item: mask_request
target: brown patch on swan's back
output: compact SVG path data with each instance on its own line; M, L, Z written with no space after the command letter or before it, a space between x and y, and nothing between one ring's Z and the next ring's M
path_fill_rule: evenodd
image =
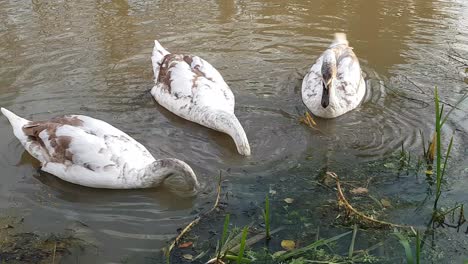
M57 136L56 132L58 128L65 125L76 126L80 126L83 122L79 118L70 116L63 116L54 118L49 121L41 121L31 122L23 126L22 131L28 136L30 140L34 141L42 146L43 150L45 150L50 158L50 162L55 162L62 163L73 160L73 155L69 149L72 138L68 136ZM42 139L39 135L43 132L47 133L48 137L47 139ZM52 149L48 149L45 140L48 143Z
M184 62L189 65L194 76L192 80L192 89L196 86L197 79L201 77L205 78L213 82L212 78L207 77L205 73L200 70L200 65L192 66L193 60L193 55L167 54L162 61L157 81L160 83L164 84L164 88L171 94L171 69L175 67L179 63Z
M76 116L64 115L66 116L61 116L52 118L49 122L57 123L57 124L74 126L76 127L81 126L83 125L83 121Z

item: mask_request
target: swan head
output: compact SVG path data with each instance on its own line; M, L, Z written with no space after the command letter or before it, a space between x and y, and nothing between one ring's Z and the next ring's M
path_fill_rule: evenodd
M239 154L245 156L249 156L251 155L251 151L249 143L246 140L239 144L236 143L236 146Z
M322 81L322 93L321 104L323 108L327 108L330 102L330 91L333 87L333 81L336 77L337 73L337 70L335 54L331 51L327 51L324 55L321 69Z
M187 197L193 196L197 194L200 187L199 183L197 179L196 175L190 166L186 163L177 159L170 158L166 159L161 159L156 161L149 167L149 171L147 171L147 175L152 179L151 185L155 187L161 185L180 196Z

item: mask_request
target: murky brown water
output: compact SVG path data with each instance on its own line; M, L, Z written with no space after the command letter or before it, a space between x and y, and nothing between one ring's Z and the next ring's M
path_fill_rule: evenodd
M409 150L420 151L421 141L419 131L430 132L433 116L432 98L434 85L439 87L444 102L454 104L468 88L461 73L466 69L452 57L468 53L468 6L463 0L347 1L342 0L292 1L270 0L166 1L66 1L0 1L0 101L2 106L28 118L40 120L67 113L85 114L107 121L126 132L146 146L157 157L177 157L193 165L206 191L193 200L182 200L164 192L144 191L108 191L83 188L65 183L37 170L37 163L32 161L15 138L5 118L0 119L0 205L2 209L14 207L21 214L26 215L26 223L40 232L59 231L75 220L87 223L101 244L97 261L118 261L128 258L141 260L164 247L169 238L213 197L215 178L219 170L230 169L229 181L238 196L253 197L246 184L254 185L257 177L269 178L282 173L311 157L318 168L327 165L333 168L341 168L388 156L404 145ZM236 112L250 139L253 155L247 159L237 155L234 145L227 136L188 122L170 113L156 104L149 94L152 83L151 54L153 39L158 39L168 50L188 52L202 56L220 70L236 97ZM312 131L297 123L297 115L305 111L300 99L301 77L308 67L328 44L334 31L346 32L367 76L369 91L365 102L360 108L336 120L319 120L320 132ZM466 201L466 148L464 144L468 123L465 110L454 111L450 130L456 129L456 155L461 165L455 167L460 183L451 191L461 202Z

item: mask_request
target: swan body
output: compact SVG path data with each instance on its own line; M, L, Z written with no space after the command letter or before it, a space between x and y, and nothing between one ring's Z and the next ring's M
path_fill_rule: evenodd
M324 118L334 118L344 114L358 106L364 98L366 90L366 85L361 70L358 59L349 45L345 33L336 33L335 38L331 45L322 54L316 61L304 78L302 85L302 99L304 103L314 115Z
M234 113L235 99L233 94L221 75L213 66L201 58L197 56L177 54L172 54L163 48L157 40L155 44L152 55L152 62L155 79L155 85L150 92L158 103L173 113L183 118L215 130L226 133L232 137L240 154L247 156L251 154L250 147L247 137L243 128Z
M7 117L13 129L15 135L27 151L35 158L41 162L42 170L52 174L63 180L76 184L94 188L123 189L148 188L163 185L181 195L190 196L196 194L199 184L195 174L188 164L176 159L164 159L156 160L144 146L120 130L103 121L82 115L68 115L54 118L47 121L28 121L1 107L1 112Z

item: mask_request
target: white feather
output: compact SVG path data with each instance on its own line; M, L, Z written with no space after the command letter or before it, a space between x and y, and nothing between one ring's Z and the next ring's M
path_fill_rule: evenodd
M344 114L356 108L360 104L364 97L366 90L366 86L357 57L349 46L346 37L343 33L336 33L335 39L329 47L316 61L304 78L302 85L302 99L304 103L313 114L325 118L334 118ZM328 107L324 108L321 103L323 89L322 82L322 75L321 71L323 62L326 56L330 56L330 54L336 55L337 67L336 79L333 80L333 85L330 90L329 103Z

